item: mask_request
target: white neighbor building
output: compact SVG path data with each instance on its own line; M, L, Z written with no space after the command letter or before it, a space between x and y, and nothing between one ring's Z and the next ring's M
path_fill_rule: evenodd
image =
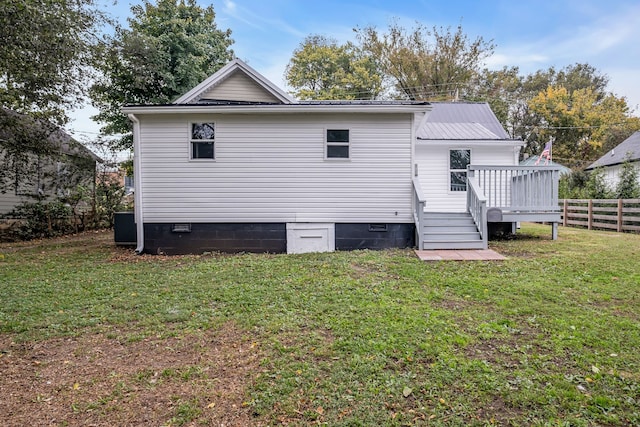
M613 149L608 152L585 169L588 171L593 170L601 166L604 171L604 178L609 188L614 189L617 187L622 166L627 159L634 164L635 168L640 171L640 131L637 131L624 141ZM640 175L639 177L639 185L640 183Z

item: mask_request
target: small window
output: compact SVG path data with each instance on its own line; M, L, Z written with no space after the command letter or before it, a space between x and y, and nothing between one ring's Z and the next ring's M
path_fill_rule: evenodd
M191 159L215 159L214 151L215 131L215 127L214 123L191 123L191 130L190 140L191 146Z
M465 149L454 149L450 151L449 167L450 173L450 191L458 192L459 191L466 191L467 187L467 167L470 163L471 150Z
M349 129L328 129L326 132L326 158L331 159L349 159Z

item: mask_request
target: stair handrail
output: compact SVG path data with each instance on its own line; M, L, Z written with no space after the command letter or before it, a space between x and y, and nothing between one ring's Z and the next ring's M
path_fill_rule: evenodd
M425 223L424 211L426 204L426 199L419 180L418 177L413 177L412 182L413 182L414 212L414 221L416 226L418 243L418 248L422 249L424 240L422 231L422 227Z
M487 214L487 200L481 188L473 175L472 171L469 171L467 181L467 207L480 234L483 242L483 248L488 249L488 237Z

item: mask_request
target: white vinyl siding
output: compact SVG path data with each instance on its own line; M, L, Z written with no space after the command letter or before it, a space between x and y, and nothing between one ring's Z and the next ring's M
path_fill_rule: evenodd
M615 190L618 184L620 179L620 175L622 168L623 164L619 164L611 166L607 166L603 168L603 177L605 182L610 190ZM638 182L640 185L640 162L634 162L633 164L639 173Z
M0 193L0 214L4 214L10 211L17 205L24 202L33 202L35 199L16 195L11 185L4 194Z
M212 99L233 101L264 102L280 103L280 101L253 80L241 72L235 72L219 84L213 87L202 96L201 99Z
M431 144L427 141L418 141L416 148L416 163L418 163L418 177L426 197L426 203L425 210L433 212L461 212L466 210L466 191L450 192L450 184L449 155L451 149L471 149L471 164L484 165L515 165L513 149L493 145L489 146L480 142L462 141L458 144L452 143L448 145L441 143Z
M412 222L411 199L411 114L277 114L243 115L220 114L222 115L141 116L140 148L142 195L145 222L392 222L401 223ZM216 162L189 162L183 154L189 127L192 122L216 122ZM350 162L325 162L325 132L328 126L350 129Z

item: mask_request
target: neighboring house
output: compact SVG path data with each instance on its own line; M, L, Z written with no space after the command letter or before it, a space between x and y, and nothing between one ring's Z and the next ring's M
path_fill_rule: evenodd
M640 171L640 131L637 131L628 138L586 168L585 170L590 171L600 167L604 169L604 180L611 189L615 189L619 181L620 172L622 168L623 163L628 160L634 164L636 168ZM640 176L639 181L640 184Z
M84 185L92 194L95 183L96 163L101 160L93 153L61 129L56 128L46 132L46 143L50 144L50 150L43 154L37 154L33 152L24 152L19 156L9 156L4 145L0 142L0 167L3 171L0 175L0 214L5 214L21 203L42 200L50 200L57 197L64 198L76 190L78 185ZM5 110L4 118L8 117L12 120L30 125L32 119ZM0 132L0 139L4 142L10 142L14 136L8 131ZM34 139L40 139L43 133L41 127L39 131L34 131Z
M208 251L299 252L401 247L486 247L487 221L515 222L513 182L523 181L541 193L543 184L531 176L545 174L550 199L554 188L557 210L557 169L548 167L526 174L516 166L521 142L510 140L486 104L455 104L402 101L296 101L241 60L236 59L170 105L127 106L123 110L134 123L135 212L139 252L171 254ZM519 205L528 212L541 207L537 199ZM558 216L535 216L535 220L560 221ZM528 192L523 190L518 197L528 199ZM500 165L490 169L476 164ZM490 189L502 179L498 191ZM545 208L554 205L545 199Z

